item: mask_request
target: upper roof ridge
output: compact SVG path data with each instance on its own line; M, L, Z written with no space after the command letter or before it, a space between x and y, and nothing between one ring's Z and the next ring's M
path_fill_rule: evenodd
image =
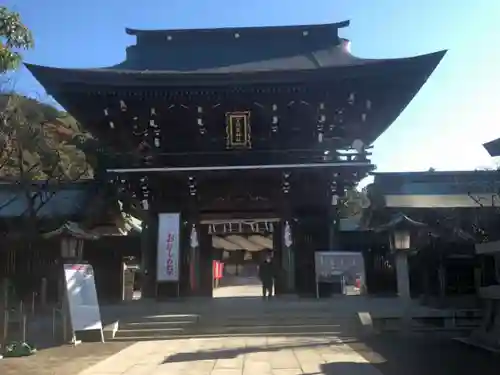
M273 26L229 27L208 28L176 29L164 29L150 30L130 28L125 28L126 34L135 36L149 34L161 34L168 33L173 34L200 33L223 33L240 31L238 32L279 32L294 31L306 29L331 29L333 30L347 27L351 24L349 20L335 23L319 24L315 24L284 26Z

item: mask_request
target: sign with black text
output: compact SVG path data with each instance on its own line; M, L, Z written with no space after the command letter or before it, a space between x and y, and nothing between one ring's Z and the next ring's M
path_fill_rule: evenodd
M158 236L157 263L157 282L166 282L179 281L179 262L180 240L180 213L159 213Z

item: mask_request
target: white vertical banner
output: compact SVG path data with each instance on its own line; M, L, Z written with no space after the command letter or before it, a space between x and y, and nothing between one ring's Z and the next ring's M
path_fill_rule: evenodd
M158 236L157 261L157 282L179 281L180 229L180 213L159 213Z

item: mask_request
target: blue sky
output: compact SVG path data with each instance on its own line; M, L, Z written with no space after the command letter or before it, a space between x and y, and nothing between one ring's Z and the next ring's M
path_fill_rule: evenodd
M126 45L133 44L133 38L124 34L124 27L152 29L165 28L188 28L325 23L351 19L351 26L341 31L341 36L351 40L353 53L361 57L377 58L402 57L448 49L448 53L431 78L398 120L375 143L373 159L380 171L425 170L433 167L439 170L464 170L491 165L491 160L480 145L484 142L500 136L500 35L500 0L313 0L303 1L281 0L78 0L5 0L1 4L20 12L26 24L33 30L37 48L25 54L27 62L60 67L96 67L112 65L123 60ZM43 95L43 90L24 68L18 73L15 81L17 89L31 95Z

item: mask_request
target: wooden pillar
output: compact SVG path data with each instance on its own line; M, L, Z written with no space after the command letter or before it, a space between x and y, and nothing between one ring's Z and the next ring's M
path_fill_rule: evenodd
M198 199L198 182L195 176L188 176L188 189L189 193L188 202L186 213L187 230L186 247L184 248L188 249L188 264L189 286L189 290L186 294L193 295L200 295L201 284L200 273L200 223Z
M212 262L214 259L213 255L212 240L212 235L208 231L208 225L201 225L199 231L199 261L200 283L198 291L198 295L206 297L213 297L213 285Z
M142 282L142 289L141 287L142 298L156 298L156 268L157 246L156 242L157 238L158 222L158 217L156 212L146 212L142 222L141 245L141 256Z
M283 248L285 251L284 261L287 265L286 267L287 269L286 288L287 293L295 293L296 275L296 268L295 253L296 249L295 242L295 223L292 216L290 214L287 219L283 224L282 229L283 227Z
M340 226L339 208L343 194L344 187L339 179L339 175L335 172L329 182L329 186L327 191L328 203L327 201L328 207L328 250L330 251L339 250L340 244L339 238Z
M321 249L321 238L318 238L318 232L324 232L325 224L324 216L321 221L324 226L317 228L320 223L315 215L307 212L303 212L297 217L297 221L294 226L295 234L294 238L297 251L295 259L296 261L296 292L300 295L307 296L311 296L315 295L315 276L314 253L317 249Z
M189 295L197 295L200 288L200 258L199 251L200 253L199 232L199 221L191 216L186 228L188 233L187 233L189 237L187 241L187 246L189 246L189 253L188 257L189 269Z
M282 175L282 182L280 198L280 216L281 220L279 224L275 226L275 230L273 234L274 240L274 245L278 248L281 253L281 271L279 281L279 285L277 290L278 294L283 293L295 293L295 255L294 236L295 232L292 211L293 211L290 193L292 188L290 179L292 174L285 172Z
M440 263L438 267L438 271L439 291L439 296L441 300L441 302L446 298L447 286L447 274L446 265L444 262L443 258L441 258Z

